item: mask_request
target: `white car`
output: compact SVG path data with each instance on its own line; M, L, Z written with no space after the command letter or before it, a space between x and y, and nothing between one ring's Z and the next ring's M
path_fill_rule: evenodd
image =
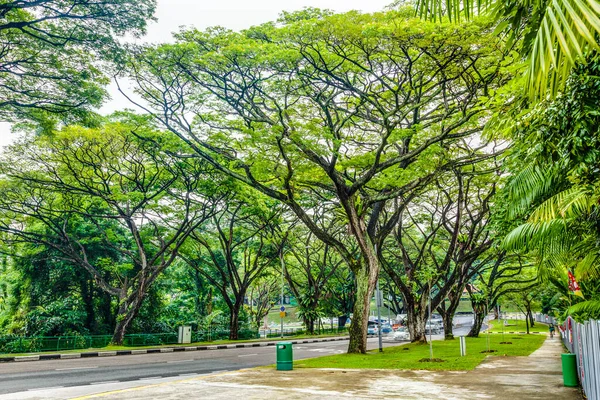
M406 341L410 340L410 335L406 327L401 327L397 330L391 334L394 341Z

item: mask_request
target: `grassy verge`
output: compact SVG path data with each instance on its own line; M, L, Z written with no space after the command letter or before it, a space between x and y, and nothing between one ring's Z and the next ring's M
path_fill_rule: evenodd
M111 345L100 348L93 348L69 350L62 350L42 352L24 353L8 353L0 354L0 359L4 357L27 356L49 354L66 354L90 352L105 351L130 350L157 348L188 347L193 346L208 346L232 344L250 343L257 342L267 342L283 340L313 339L345 336L348 334L341 333L339 334L306 335L286 336L282 339L277 337L278 338L239 340L220 340L208 342L197 342L189 344L149 345L151 346L119 346Z
M504 332L511 331L527 332L526 323L524 320L507 319L508 325L504 326ZM548 332L548 325L540 322L535 322L534 328L530 326L530 332L539 332L543 333ZM491 320L490 323L492 332L502 332L503 328L504 320Z
M497 350L492 353L487 353L487 338L483 336L479 338L466 338L467 356L460 357L459 340L445 341L433 341L433 357L444 362L421 362L422 359L429 359L429 345L417 344L410 344L393 347L385 348L383 353L371 352L363 355L349 354L336 355L298 361L293 366L300 368L336 368L359 369L384 369L473 370L487 355L512 356L527 356L540 347L547 337L540 335L506 335L504 340L512 344L499 344L503 341L500 335L490 335L490 350Z

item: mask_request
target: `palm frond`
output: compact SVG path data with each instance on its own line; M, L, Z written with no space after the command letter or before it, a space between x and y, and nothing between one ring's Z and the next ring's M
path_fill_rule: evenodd
M509 218L514 218L524 213L527 209L534 201L550 191L556 180L556 168L551 168L543 169L536 165L530 164L519 172L510 182L508 186L509 203L510 205L508 210Z
M575 63L582 60L585 53L590 50L598 50L598 45L595 38L600 32L600 0L518 0L510 2L499 0L417 0L416 11L421 18L440 20L445 17L454 22L458 22L462 19L468 20L479 14L493 15L498 25L497 32L504 31L508 33L508 46L518 39L524 25L526 38L523 48L528 54L527 85L530 98L536 100L546 98L548 94L552 97L563 87ZM527 40L531 36L533 41Z
M502 243L502 248L509 251L530 250L546 245L553 247L568 247L568 244L565 244L565 239L568 239L567 231L567 227L563 220L551 220L550 221L534 222L528 222L521 225L512 230L504 239Z
M587 314L596 315L600 314L600 300L589 300L587 301L583 301L571 306L568 310L568 314Z
M572 187L560 192L545 201L536 208L529 218L529 222L537 222L548 221L554 219L570 219L577 218L590 213L596 201L595 196L586 188L579 186Z
M600 31L600 2L596 0L552 0L547 2L541 21L537 29L531 50L529 54L527 76L530 98L541 99L548 93L553 96L563 87L575 63L582 60L585 53L589 50L598 48L595 37Z
M589 278L596 279L600 277L600 253L598 253L597 249L593 249L591 252L587 253L583 259L578 263L575 269L575 272L578 279L584 279Z
M458 22L462 20L469 20L477 16L488 12L497 2L497 0L417 0L416 7L417 14L420 18L440 21L445 18L453 22Z

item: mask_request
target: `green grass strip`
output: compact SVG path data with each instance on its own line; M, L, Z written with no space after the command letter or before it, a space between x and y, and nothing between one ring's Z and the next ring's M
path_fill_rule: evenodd
M490 349L495 351L491 353L486 353L488 348L486 335L482 334L479 338L466 338L467 356L460 357L459 339L444 341L433 341L433 357L444 362L422 362L423 359L429 359L429 344L410 344L384 348L384 352L380 354L377 350L364 354L345 354L302 360L294 363L294 367L301 368L330 368L353 369L387 369L436 370L472 370L484 360L488 355L505 356L527 356L540 347L546 338L546 335L518 335L512 334L504 336L504 341L509 343L502 344L502 335L489 335Z

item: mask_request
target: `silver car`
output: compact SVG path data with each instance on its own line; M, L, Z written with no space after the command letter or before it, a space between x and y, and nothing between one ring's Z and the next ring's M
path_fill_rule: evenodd
M407 328L405 327L401 327L396 330L396 331L392 333L392 337L394 341L406 341L410 340L410 335Z

